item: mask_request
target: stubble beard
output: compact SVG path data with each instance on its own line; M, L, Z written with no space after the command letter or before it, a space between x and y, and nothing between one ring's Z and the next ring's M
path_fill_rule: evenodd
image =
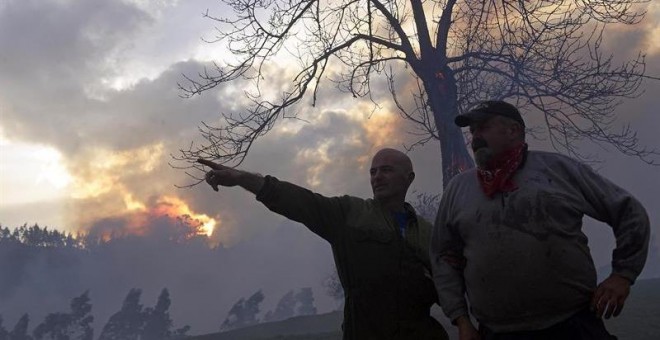
M488 165L490 161L493 157L493 153L491 149L487 147L482 147L474 151L475 161L478 168L483 169L487 169Z
M472 147L476 164L478 168L482 169L486 169L490 161L493 157L493 152L491 148L489 148L488 143L484 139L480 138L475 138L472 142Z

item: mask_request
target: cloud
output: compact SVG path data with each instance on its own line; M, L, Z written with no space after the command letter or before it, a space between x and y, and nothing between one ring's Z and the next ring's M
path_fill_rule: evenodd
M87 1L49 2L29 1L10 1L0 13L0 73L4 74L0 81L0 104L3 109L3 126L8 138L39 141L63 146L73 136L84 137L75 133L95 118L93 107L97 102L85 95L90 84L97 84L102 77L114 71L106 68L106 62L113 51L128 41L137 30L151 18L145 13L122 1ZM70 150L76 145L67 145Z

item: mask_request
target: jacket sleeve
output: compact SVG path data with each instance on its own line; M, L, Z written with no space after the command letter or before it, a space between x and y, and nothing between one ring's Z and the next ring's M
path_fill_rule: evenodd
M345 222L348 210L349 200L349 196L337 197L327 197L313 192L305 188L283 181L271 176L266 176L264 185L257 195L257 200L264 204L270 210L290 219L303 224L313 232L332 243L333 243Z
M451 201L450 203L449 186L443 194L431 237L430 252L433 280L438 294L439 304L448 318L453 322L459 317L463 315L468 315L468 311L465 296L465 290L463 272L465 265L465 260L463 256L463 243L456 231L450 224L449 220Z
M650 223L646 211L639 201L626 191L598 174L590 166L578 163L578 176L577 181L587 202L585 214L605 223L612 227L616 241L616 246L612 255L612 273L621 275L633 282L641 272L647 257L650 235Z

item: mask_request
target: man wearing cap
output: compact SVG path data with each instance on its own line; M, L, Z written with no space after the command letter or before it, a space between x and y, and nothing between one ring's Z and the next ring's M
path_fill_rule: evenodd
M370 169L370 180L373 192L373 200L347 196L327 197L271 176L263 176L227 167L205 160L198 160L213 169L206 174L206 180L217 192L217 186L239 186L255 194L257 199L269 209L290 219L301 223L330 243L338 273L345 295L343 330L343 339L365 340L447 340L445 329L430 314L430 307L438 300L430 274L429 245L432 225L417 216L413 208L405 200L406 193L415 176L410 158L398 150L386 148L379 151L373 157Z
M617 316L621 312L632 285L644 266L647 254L650 229L648 217L642 205L627 192L596 173L589 167L573 159L556 153L527 150L525 139L525 123L516 107L503 101L485 101L467 113L456 117L455 122L459 127L469 127L472 138L471 144L477 166L454 177L444 191L432 236L431 253L434 281L443 311L458 328L460 339L504 340L541 339L616 339L606 331L601 317ZM612 226L616 240L616 248L613 253L611 275L598 285L594 265L582 227L582 219L585 214ZM479 323L478 331L470 319L466 297L469 301L470 311Z

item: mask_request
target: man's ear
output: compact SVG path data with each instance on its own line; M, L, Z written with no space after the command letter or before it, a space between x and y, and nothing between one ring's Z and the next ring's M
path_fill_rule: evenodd
M521 125L517 123L513 123L515 124L511 124L509 128L510 128L513 135L514 135L514 139L518 139L521 135L522 136L524 131L522 125Z
M415 174L412 170L408 175L409 184L412 183L415 178Z

